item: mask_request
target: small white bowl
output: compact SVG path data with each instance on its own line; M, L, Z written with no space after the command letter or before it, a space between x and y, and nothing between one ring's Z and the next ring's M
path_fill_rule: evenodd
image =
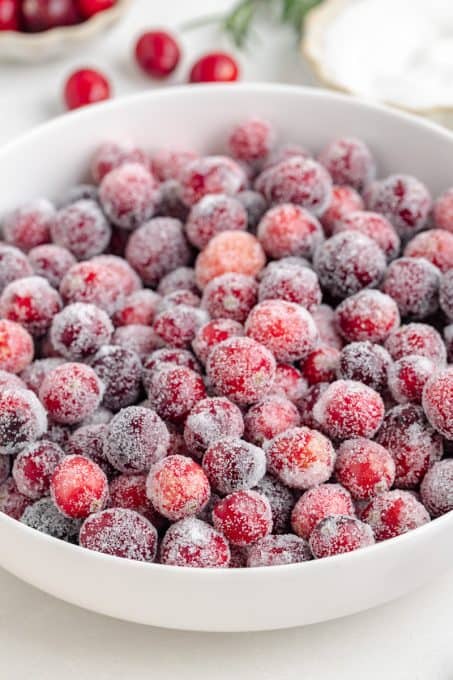
M0 565L25 581L57 597L91 610L130 621L172 628L208 631L241 631L266 630L309 624L358 612L394 599L436 578L453 563L453 511L412 532L377 545L340 556L295 565L248 569L188 569L135 562L103 555L53 539L0 514ZM91 154L102 140L128 137L149 149L165 147L193 148L202 152L219 152L232 125L251 115L263 116L274 124L280 139L302 143L315 151L336 135L354 135L367 141L376 157L381 175L394 171L416 174L436 194L448 187L453 176L453 134L422 119L325 91L267 84L189 86L149 92L71 113L53 121L0 149L0 185L9 189L0 193L0 215L28 199L39 196L59 197L67 188L84 177Z
M111 8L98 13L81 23L73 26L63 26L36 33L28 33L16 31L0 31L0 61L35 62L48 60L71 52L79 48L113 26L125 13L131 4L132 0L117 0L116 4Z

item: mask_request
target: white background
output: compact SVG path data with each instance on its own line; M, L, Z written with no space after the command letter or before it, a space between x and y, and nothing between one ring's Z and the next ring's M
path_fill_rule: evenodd
M0 571L0 678L7 680L139 680L143 678L197 680L434 680L453 680L453 571L435 584L397 602L350 618L306 628L267 633L225 635L173 632L132 625L95 615L54 600ZM0 142L4 142L21 132L61 112L60 93L65 76L76 66L97 65L111 75L117 95L155 86L138 73L130 57L134 36L147 26L176 26L182 21L226 8L232 2L221 0L137 0L128 18L109 35L82 52L57 63L30 66L0 65ZM241 57L244 79L305 83L312 83L308 70L299 57L295 40L290 31L273 29L262 33ZM203 29L184 37L185 61L174 82L184 82L191 58L203 51L224 45L213 29Z

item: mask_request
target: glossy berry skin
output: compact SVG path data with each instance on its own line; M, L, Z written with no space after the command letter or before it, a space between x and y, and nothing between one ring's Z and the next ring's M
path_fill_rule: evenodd
M84 364L72 362L63 364L52 370L45 376L39 391L39 397L49 414L56 422L66 424L74 424L80 422L100 405L103 392L103 386L92 368Z
M50 486L52 498L57 507L64 516L75 518L85 518L90 514L103 509L107 503L108 495L108 484L106 476L99 466L89 459L81 456L72 455L64 458L53 474Z
M247 559L247 566L251 568L254 567L261 567L274 566L304 562L313 558L307 541L292 534L285 535L269 535L260 540L249 549Z
M109 555L146 562L154 561L157 549L157 530L146 518L132 510L121 508L113 508L94 513L84 521L80 531L79 542L82 547Z
M223 52L213 52L204 55L195 62L191 69L189 76L189 83L196 83L221 82L230 82L238 80L240 76L240 70L238 65L234 58L228 54Z
M429 513L422 504L409 491L393 490L376 496L360 513L361 518L370 525L377 541L385 540L403 534L420 526L430 521Z
M137 41L135 47L135 57L138 64L144 73L153 78L159 79L168 77L176 68L180 60L181 56L180 48L176 40L172 35L165 31L150 31L141 35Z
M21 493L29 498L36 500L50 493L50 480L56 468L64 458L64 451L57 445L50 441L42 440L41 441L30 445L25 448L19 453L14 462L13 467L12 474L18 489Z
M375 543L372 529L365 523L353 517L342 515L333 515L322 520L316 526L312 532L309 541L310 548L315 558L317 559L345 553L361 548L367 547Z
M73 110L87 105L94 104L109 99L111 95L111 88L110 83L106 76L97 70L85 68L73 72L68 78L64 86L64 100L67 110Z
M338 482L349 491L355 500L368 500L380 493L390 490L395 480L395 464L391 455L384 447L367 439L358 438L344 441L338 449L335 467L335 476Z
M224 535L231 544L241 546L251 545L270 533L272 529L272 513L270 504L265 496L254 491L244 490L230 494L223 499L214 507L212 515L215 529Z
M160 563L169 565L182 567L215 568L228 567L230 560L230 551L228 543L222 535L205 522L193 517L188 517L177 522L168 529L162 541L160 549Z
M19 0L0 0L0 31L16 31L20 30L20 4Z
M29 32L38 32L43 31L61 26L67 26L75 24L80 21L80 16L77 7L73 0L64 0L60 2L50 2L47 0L23 0L22 5L22 18L25 29Z
M82 16L87 19L91 17L100 12L110 9L116 5L116 0L76 0L79 10Z
M354 504L350 493L339 484L334 484L330 483L317 485L304 492L295 505L291 514L291 525L294 532L303 538L308 539L316 525L324 518L335 515L342 515L355 516Z

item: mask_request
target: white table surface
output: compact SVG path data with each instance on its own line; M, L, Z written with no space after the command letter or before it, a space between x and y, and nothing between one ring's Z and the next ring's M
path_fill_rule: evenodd
M7 680L138 680L142 678L198 680L417 680L453 680L452 610L453 606L453 572L413 595L374 610L345 619L309 627L277 632L236 635L186 633L147 628L102 617L62 603L26 585L0 570L0 678ZM129 57L133 38L145 26L175 26L181 21L228 7L232 3L224 0L135 0L134 8L126 20L107 37L63 61L26 68L18 65L0 65L0 143L61 112L59 94L66 74L75 66L96 64L112 76L117 95L155 86L139 74ZM289 30L272 30L253 43L242 57L244 79L305 83L312 82L307 68L298 57L296 45ZM185 62L175 82L183 82L191 58L207 49L224 46L223 40L211 29L203 29L185 36Z

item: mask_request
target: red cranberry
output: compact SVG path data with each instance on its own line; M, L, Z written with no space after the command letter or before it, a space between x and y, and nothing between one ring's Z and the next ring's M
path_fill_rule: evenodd
M349 491L355 500L368 500L379 494L389 490L392 486L395 479L395 464L391 455L383 446L367 439L359 438L344 441L338 449L335 470L335 475L338 482Z
M290 400L283 396L277 394L273 394L266 397L256 404L250 407L245 416L245 438L249 441L257 445L261 446L282 432L290 428L299 426L300 420L299 412L296 407Z
M228 141L228 146L233 157L248 162L252 162L265 159L268 155L273 145L274 135L273 129L270 123L264 120L256 118L251 118L235 126L231 132Z
M442 310L450 321L453 321L453 269L444 274L441 281L439 295L440 305Z
M197 153L191 150L181 149L171 149L163 148L153 152L151 159L151 166L154 174L161 182L176 181L176 186L182 172L186 165L199 157Z
M232 545L246 546L255 543L260 539L271 533L272 527L272 515L270 503L264 495L251 490L241 490L228 495L217 504L213 511L214 528L221 532Z
M178 267L162 277L159 283L157 291L160 295L165 296L179 290L188 290L197 295L199 292L195 279L195 270L190 267Z
M162 541L160 549L160 560L162 564L183 567L213 568L228 567L230 560L230 550L227 542L223 536L205 522L193 517L188 517L172 525L167 531Z
M376 165L372 155L369 149L362 140L351 137L345 137L334 140L324 147L319 155L318 160L326 167L336 185L349 185L361 192L370 182L374 180L376 173Z
M242 440L236 437L224 437L211 443L203 458L203 468L213 489L222 494L228 494L238 491L252 488L262 479L266 470L266 461L264 451L260 448Z
M91 304L75 303L66 307L57 315L53 319L50 331L50 339L53 346L58 353L70 360L77 361L88 357L96 353L104 344L108 344L113 334L113 326L106 312Z
M364 290L344 300L337 308L335 315L338 329L343 337L350 342L363 341L369 341L375 343L383 342L391 333L395 334L400 323L400 319L397 305L391 297L376 290ZM386 349L392 354L387 344Z
M347 380L353 380L361 382L375 390L381 392L387 388L388 378L388 372L392 365L392 359L389 353L381 346L367 341L362 342L353 342L343 348L339 357L337 374L339 378Z
M321 346L310 353L302 363L302 370L305 378L310 385L323 382L325 383L332 382L336 377L338 363L341 356L339 350L333 347Z
M453 440L453 366L449 366L431 376L425 384L423 392L422 404L430 424L448 440Z
M20 30L20 20L21 18L20 13L21 9L19 0L0 0L0 31L8 31L12 30L16 31Z
M423 319L436 311L438 306L440 274L439 270L424 258L403 257L391 263L386 273L382 287L383 292L391 296L397 304L402 316L418 319Z
M401 403L413 402L420 404L422 399L422 395L424 386L429 377L435 372L435 363L426 357L415 355L408 355L395 362L389 367L388 376L388 383L392 396L396 402Z
M171 364L163 364L153 371L146 386L150 400L157 413L163 418L176 423L183 422L197 402L206 397L206 391L203 380L199 374L184 366L179 366Z
M70 268L77 262L71 252L65 248L52 244L47 244L35 247L29 252L28 257L34 272L37 276L45 278L53 287L58 288L64 276Z
M358 192L350 186L344 185L335 185L332 189L332 194L331 201L325 212L321 215L320 220L324 228L324 232L328 236L332 235L338 222L351 212L356 211L360 211L364 209L364 203L362 198Z
M247 563L247 567L259 567L274 566L304 562L313 558L307 541L292 534L285 535L269 535L260 540L252 546L248 552Z
M434 362L441 365L446 363L446 348L439 333L433 327L426 324L418 323L411 323L403 326L393 331L386 340L385 347L394 360L398 360L405 356L415 354L429 358Z
M54 243L67 249L78 259L88 259L104 251L110 241L111 229L104 215L96 202L84 199L71 204L58 212L51 228L52 239Z
M199 328L192 343L192 347L198 359L205 365L209 354L213 347L223 341L233 337L244 335L244 330L241 324L230 319L223 319L221 318L210 321Z
M19 373L25 369L33 360L34 350L33 340L28 331L19 324L5 319L0 319L0 369L12 373Z
M378 393L362 383L351 380L337 380L329 385L317 401L313 410L314 417L324 431L334 439L346 439L356 437L371 437L376 433L382 422L385 410L382 399Z
M407 237L422 229L425 225L431 208L432 201L428 190L418 179L408 175L391 175L385 179L375 183L370 191L368 198L368 208L381 214L391 222L401 237Z
M78 302L85 303L92 303L112 315L122 302L124 298L124 284L118 273L109 266L100 262L91 261L78 263L72 266L62 279L60 286L60 293L65 303L69 304Z
M276 366L274 357L268 349L251 338L236 337L222 342L213 348L209 355L206 367L207 375L218 395L224 396L241 405L254 403L271 391L275 375Z
M30 32L38 32L61 26L67 26L75 24L81 20L75 4L73 0L61 0L58 2L50 2L47 0L23 0L22 5L22 17L25 29Z
M400 488L409 489L417 487L427 470L433 463L441 458L443 453L443 446L442 439L428 423L421 407L410 404L396 406L388 411L381 427L376 436L376 441L387 449L393 457L396 467L395 485Z
M308 388L295 402L299 410L301 418L301 424L312 429L316 429L319 428L319 424L314 417L313 412L315 405L322 394L327 388L329 384L327 383L318 383Z
M14 462L12 474L19 492L31 499L38 499L50 493L50 480L56 468L61 462L65 455L62 449L56 444L50 441L42 440L34 444L29 445L19 453Z
M308 386L300 371L290 364L277 364L274 383L271 393L285 397L296 404L306 391Z
M185 228L188 240L195 246L201 250L206 246L213 236L223 231L230 230L245 230L247 227L247 215L245 209L239 201L234 197L222 194L207 194L191 208Z
M29 527L58 539L66 541L75 542L78 536L80 527L80 520L68 518L61 514L50 498L41 498L41 499L26 507L20 519L22 523Z
M55 470L52 477L50 487L53 500L60 512L67 517L84 518L90 514L98 511L105 507L108 497L108 484L106 476L99 466L89 459L81 456L72 455L64 458Z
M25 510L33 501L19 492L12 477L10 477L0 485L0 511L14 519L20 520Z
M370 546L375 543L372 529L365 523L353 517L342 515L335 515L327 517L319 522L312 531L309 541L310 548L315 558L317 559L350 552L354 550Z
M440 229L432 229L421 233L414 237L406 246L404 253L405 257L420 258L424 258L440 269L443 273L453 268L453 233Z
M338 484L321 484L311 488L304 492L292 510L291 519L291 526L295 533L303 538L308 539L316 525L322 520L328 517L336 515L342 515L355 516L354 506L350 492Z
M209 318L206 311L183 304L172 306L158 314L154 321L153 329L158 338L166 345L173 348L189 348L199 328L208 321Z
M101 264L109 267L117 276L121 281L125 294L128 295L138 290L142 289L142 281L138 275L123 257L110 254L103 254L92 258L91 262L95 264Z
M194 160L185 165L181 172L180 179L181 198L187 206L192 206L197 203L205 196L209 194L221 194L233 196L246 186L247 179L243 168L231 158L224 156L206 156Z
M236 273L255 277L265 264L265 255L257 239L251 234L239 231L226 231L215 236L198 256L195 267L197 284L203 289L212 279L227 273Z
M314 308L311 312L317 327L319 335L319 344L341 350L344 343L339 333L337 328L334 309L327 305L323 304Z
M104 387L103 400L103 405L112 410L116 411L132 404L137 401L140 391L142 368L140 360L137 354L131 350L122 347L110 345L104 345L97 353L91 361L91 365Z
M64 447L67 455L76 455L85 457L94 461L104 472L109 479L114 475L115 471L107 459L105 452L105 441L108 429L106 423L100 423L98 424L90 424L79 427L71 433L69 440Z
M39 397L49 413L56 422L67 424L74 424L80 422L94 410L101 402L104 387L91 367L78 363L65 363L49 372L45 377L39 391Z
M453 483L453 459L445 459L445 460L435 463L433 467L427 472L421 484L420 491L423 504L430 513L431 517L437 517L452 510L453 506L451 491Z
M322 227L316 218L307 210L297 205L283 204L270 209L264 216L258 226L257 235L267 255L273 258L279 258L287 256L302 256L311 257L315 249L323 240Z
M148 385L148 380L151 376L152 372L157 368L161 368L163 364L175 364L178 366L182 366L198 373L201 372L200 366L190 351L177 348L161 348L156 350L143 362L144 376L143 376L145 387Z
M433 208L433 215L436 227L451 232L453 232L453 190L450 188L441 195L435 202Z
M3 291L0 297L0 315L6 319L19 323L31 334L38 337L44 335L49 328L53 317L62 307L62 302L59 294L49 284L45 278L35 276L31 276L11 282Z
M120 474L111 481L109 487L109 507L116 508L123 508L134 511L145 517L158 529L162 529L167 525L167 521L154 508L146 495L146 484L147 474Z
M218 397L204 399L198 402L191 411L185 423L184 432L184 439L188 449L191 454L201 458L209 447L218 440L225 438L242 437L244 430L244 424L241 410L226 398Z
M89 18L100 12L110 9L116 5L116 0L76 0L80 12L84 18Z
M151 468L147 481L147 494L157 511L169 519L175 521L198 514L208 501L210 494L209 482L202 468L190 458L178 455L173 455L163 459Z
M233 57L224 52L213 52L204 55L197 60L192 67L189 76L189 83L229 82L238 80L240 75L239 66Z
M86 68L75 71L71 74L66 81L64 88L64 98L65 104L68 110L73 110L87 105L94 104L109 99L111 95L111 87L108 78L99 71L93 69Z
M361 513L362 519L370 525L377 541L385 540L405 533L425 524L430 521L429 514L422 504L417 500L411 492L398 490L393 490L376 496L364 509Z
M367 236L353 231L346 231L335 235L323 243L317 250L314 257L314 267L319 277L321 285L333 296L337 298L345 298L367 288L375 287L381 281L386 269L386 260L384 254L377 244Z
M146 167L140 163L124 163L110 172L103 178L99 190L99 200L106 215L116 226L126 229L133 230L140 226L154 214L158 198L158 182Z
M135 57L138 64L145 73L153 78L159 79L168 77L176 68L181 58L181 52L177 41L171 34L165 31L155 31L144 32L137 41L135 47Z
M335 234L345 231L352 231L360 233L372 239L381 249L389 260L397 256L400 249L400 239L391 223L384 217L377 213L358 210L353 212L350 212L337 221L333 230Z
M273 526L273 534L279 534L286 533L290 524L290 517L292 509L294 505L294 500L293 492L276 478L270 475L265 475L258 483L253 490L265 496L268 500L271 507Z
M86 519L80 530L79 541L82 547L116 557L132 559L145 562L154 562L157 550L157 532L154 526L143 516L131 510L122 508L112 508L95 513Z
M125 298L113 316L113 320L116 326L123 326L141 324L139 325L151 326L155 316L158 305L161 299L159 295L153 291L148 289L142 289L133 292Z
M3 236L6 242L21 249L26 252L37 246L48 243L51 238L51 231L54 225L55 217L55 207L46 199L38 199L27 204L9 214L4 218L2 226Z
M110 141L102 144L96 151L91 162L91 174L95 183L100 184L104 177L113 170L127 163L141 163L145 168L149 168L149 159L146 153L141 149L128 142L114 142Z
M13 281L22 278L30 276L33 274L33 269L31 264L25 254L15 247L0 243L0 293L4 288L4 287Z
M142 361L152 352L162 345L161 341L153 329L147 326L135 324L137 325L129 325L117 328L114 333L111 341L113 345L122 347L131 350L137 354Z
M312 312L316 309L317 305L321 302L322 294L316 273L309 268L289 261L289 257L279 261L271 262L263 271L260 282L258 295L260 302L269 299L279 299L298 304Z

